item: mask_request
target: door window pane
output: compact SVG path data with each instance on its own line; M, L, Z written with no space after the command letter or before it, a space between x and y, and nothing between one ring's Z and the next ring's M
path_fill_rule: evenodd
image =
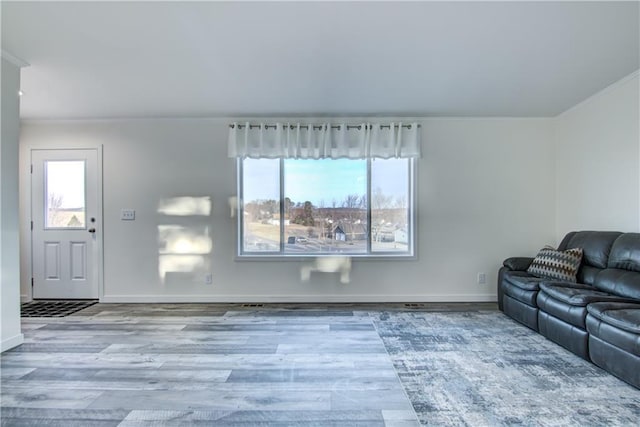
M243 219L243 236L242 243L244 252L280 252L280 161L276 159L244 159L242 186L243 207L242 211Z
M85 160L76 160L74 161L46 161L45 190L45 228L85 228L86 222L85 168Z

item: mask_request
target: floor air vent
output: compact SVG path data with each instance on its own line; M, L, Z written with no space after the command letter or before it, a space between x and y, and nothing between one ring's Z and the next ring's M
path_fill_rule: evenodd
M414 308L412 309L419 308L424 308L425 306L425 304L423 303L405 303L404 306L406 308Z
M264 307L264 304L258 303L252 303L250 304L242 304L242 307L253 308Z

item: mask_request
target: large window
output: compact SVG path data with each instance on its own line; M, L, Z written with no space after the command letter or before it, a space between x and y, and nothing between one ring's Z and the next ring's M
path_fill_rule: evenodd
M330 255L411 257L414 253L414 214L413 203L414 163L412 159L246 159L238 159L240 207L239 213L239 256L307 256Z

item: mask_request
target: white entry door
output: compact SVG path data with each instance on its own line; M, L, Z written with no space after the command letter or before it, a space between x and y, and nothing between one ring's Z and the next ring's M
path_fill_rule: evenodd
M98 278L100 255L99 246L102 220L99 208L99 198L98 149L66 149L64 150L32 150L32 178L31 182L32 196L32 261L33 299L97 299L99 295L99 283Z

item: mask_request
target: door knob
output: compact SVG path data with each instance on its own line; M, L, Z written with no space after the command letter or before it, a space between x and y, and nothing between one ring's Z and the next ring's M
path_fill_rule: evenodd
M96 231L96 229L95 228L92 228L88 229L88 232L91 233L95 233Z

